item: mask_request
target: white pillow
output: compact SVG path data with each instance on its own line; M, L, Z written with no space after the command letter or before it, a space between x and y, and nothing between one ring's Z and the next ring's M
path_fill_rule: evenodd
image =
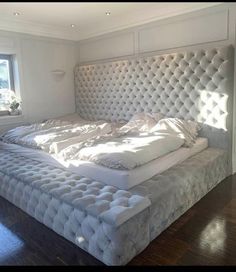
M200 125L196 122L189 120L185 120L177 118L164 118L159 121L156 126L153 127L150 131L151 133L156 132L169 133L178 135L185 140L184 146L186 147L190 147L194 144L196 139L198 135L198 131L201 129Z
M148 113L142 112L134 115L127 124L121 127L119 131L122 132L149 132L151 128L155 126L160 119L164 116L159 113Z

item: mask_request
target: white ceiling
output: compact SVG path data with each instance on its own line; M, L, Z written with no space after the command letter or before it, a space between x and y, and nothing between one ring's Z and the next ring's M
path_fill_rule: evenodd
M5 30L52 37L78 41L114 31L119 30L149 22L201 9L217 5L223 3L205 2L200 3L188 2L175 2L171 3L159 2L110 2L61 2L34 2L0 2L0 29ZM14 16L13 12L19 12L20 16ZM111 15L107 16L104 12L110 11ZM76 27L72 28L71 25L75 23Z

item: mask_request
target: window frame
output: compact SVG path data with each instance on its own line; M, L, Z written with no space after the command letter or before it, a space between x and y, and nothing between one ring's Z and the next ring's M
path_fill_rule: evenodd
M3 60L7 60L9 63L9 76L10 90L14 91L15 92L14 76L13 67L13 55L9 54L4 54L0 53L0 59Z

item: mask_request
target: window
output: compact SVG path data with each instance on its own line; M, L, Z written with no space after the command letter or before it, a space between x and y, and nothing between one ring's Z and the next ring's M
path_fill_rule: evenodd
M10 55L1 55L0 53L0 89L3 90L14 90L13 69L12 64L12 56Z
M13 55L1 54L0 55L0 115L8 115L14 111L19 108L20 105L15 93L14 79L13 66Z

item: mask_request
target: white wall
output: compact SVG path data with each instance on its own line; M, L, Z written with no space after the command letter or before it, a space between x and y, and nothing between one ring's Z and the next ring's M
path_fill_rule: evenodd
M17 125L22 122L33 122L74 112L75 108L74 89L74 81L73 70L77 59L77 55L75 43L73 42L56 39L44 38L34 36L2 31L0 31L0 52L16 54L19 71L19 88L22 101L23 117L0 117L0 131ZM59 80L50 72L56 69L61 69L65 71L64 77Z
M89 39L78 42L77 50L79 53L79 63L86 63L111 59L121 58L155 52L164 51L179 48L199 45L209 43L220 43L229 41L234 42L234 24L232 24L233 16L235 19L236 9L232 4L226 4L206 9L200 11L192 12L188 14L176 16L171 18L165 19L116 32Z
M164 52L170 52L174 49L176 51L181 50L185 47L194 47L218 46L226 44L233 44L235 48L236 3L226 3L215 7L209 8L199 11L177 16L167 19L165 19L120 31L115 32L94 38L81 41L77 43L77 51L79 55L79 63L93 63L130 57L140 55L145 55ZM234 172L236 172L236 94L235 97L234 105L233 152L233 158ZM235 55L235 68L236 66L236 53ZM236 88L233 92L236 93ZM236 84L236 75L235 82Z

